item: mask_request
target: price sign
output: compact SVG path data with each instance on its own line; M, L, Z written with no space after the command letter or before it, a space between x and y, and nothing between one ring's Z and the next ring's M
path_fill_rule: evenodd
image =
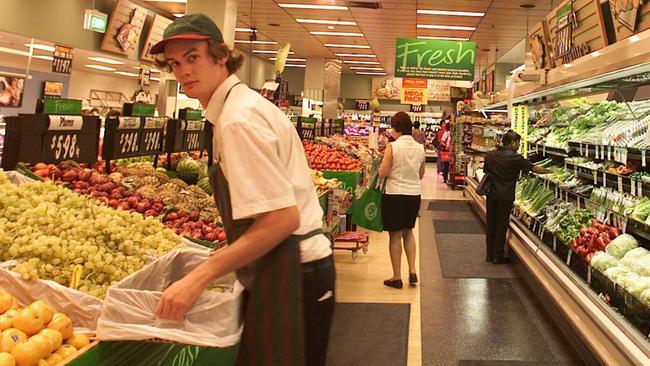
M163 146L162 146L164 134L165 120L164 118L150 117L146 117L142 134L141 145L139 151L144 155L155 155L163 153Z
M585 155L588 159L589 155L589 147L588 143L585 147Z
M598 159L599 155L599 145L594 145L595 153L595 158Z
M642 166L645 167L646 167L646 151L647 150L643 149L641 151L642 162Z
M605 160L605 147L603 146L601 146L601 160Z
M570 264L573 251L570 249L568 252L566 263L566 265L569 265Z
M156 155L163 153L163 142L165 126L165 119L153 117L121 117L107 119L105 125L105 133L102 157L108 161L116 159L128 158L132 157Z
M99 128L99 118L89 116L85 117L65 115L23 114L4 118L6 122L5 144L2 153L2 168L6 170L13 170L19 162L28 163L36 163L40 162L56 164L65 160L73 160L80 163L91 163L97 161L97 155Z
M635 196L636 196L637 193L636 188L636 180L632 178L630 181L631 181L631 188L630 193Z
M592 279L592 267L590 266L588 266L587 275L587 282L590 286L591 285Z
M607 146L607 160L612 160L611 157L611 146Z
M603 187L607 187L607 176L605 171L602 172L603 183Z
M165 152L168 153L206 150L206 147L211 149L212 141L206 141L206 129L211 129L213 125L200 120L170 120L167 125L167 131L165 147Z
M643 189L642 191L643 186L643 182L641 181L639 181L637 185L637 196L641 197L642 195L643 197Z
M557 239L554 235L553 237L553 251L556 251L557 249Z
M593 179L594 183L592 184L596 185L598 184L598 182L597 171L594 170L592 171L593 175Z
M621 193L623 193L623 181L621 176L617 176L618 191Z

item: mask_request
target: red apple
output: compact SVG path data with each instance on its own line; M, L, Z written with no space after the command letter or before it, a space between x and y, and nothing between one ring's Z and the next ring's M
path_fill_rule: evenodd
M129 196L126 201L131 208L135 208L138 205L139 201L135 196Z
M118 200L114 199L110 199L108 205L109 203L109 206L114 208L118 208L120 204Z
M158 212L152 209L150 209L144 212L144 216L157 216L158 214Z
M122 201L124 202L119 203L118 207L123 210L130 210L130 205L126 202Z

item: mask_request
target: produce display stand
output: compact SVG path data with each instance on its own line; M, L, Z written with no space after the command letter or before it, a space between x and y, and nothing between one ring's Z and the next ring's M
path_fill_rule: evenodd
M208 155L208 164L211 164L212 144L212 130L211 125L203 120L202 111L184 109L179 111L179 119L172 119L167 121L164 145L164 152L167 156L167 164L166 169L172 170L172 154L177 153L196 151L200 151L202 156L202 151L207 151ZM154 165L159 157L156 155Z

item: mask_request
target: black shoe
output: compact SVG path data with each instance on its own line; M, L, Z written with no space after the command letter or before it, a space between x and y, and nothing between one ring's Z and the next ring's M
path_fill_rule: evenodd
M418 279L417 274L413 273L411 274L409 274L409 284L413 285L417 283L418 281Z
M511 262L510 258L501 256L502 257L497 257L492 260L492 263L495 264L510 264Z
M486 262L491 262L493 261L493 257L491 256L486 256L485 261Z
M384 281L384 285L390 287L397 288L395 289L400 289L403 287L403 283L401 279L394 280L390 279L388 279Z

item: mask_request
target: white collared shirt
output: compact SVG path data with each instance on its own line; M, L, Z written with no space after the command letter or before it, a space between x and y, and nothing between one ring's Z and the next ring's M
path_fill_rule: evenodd
M234 220L256 217L260 214L297 205L300 215L300 227L293 233L299 236L323 227L323 212L318 201L301 141L294 126L282 111L259 94L243 84L231 88L240 81L237 76L231 75L221 84L213 94L206 109L206 118L214 125L213 149L216 161L220 161L222 169L229 185ZM301 242L301 262L305 263L325 258L332 253L329 240L322 234ZM224 101L229 90L228 101Z
M391 143L393 157L392 162L391 170L386 182L386 194L397 195L407 195L416 196L421 194L421 183L419 175L420 168L426 157L423 146L416 141L409 135L402 135L395 141Z

